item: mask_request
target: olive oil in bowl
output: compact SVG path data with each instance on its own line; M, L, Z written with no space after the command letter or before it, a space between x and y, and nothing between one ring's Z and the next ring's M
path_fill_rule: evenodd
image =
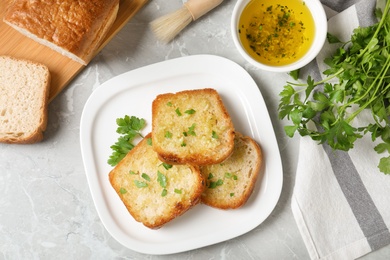
M252 58L261 63L273 66L281 66L291 64L302 58L309 50L313 43L315 35L315 25L313 16L303 0L251 0L243 10L239 20L237 29L241 43L245 50Z

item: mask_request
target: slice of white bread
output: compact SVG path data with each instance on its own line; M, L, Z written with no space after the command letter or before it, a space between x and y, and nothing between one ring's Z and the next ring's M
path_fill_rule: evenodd
M45 131L47 124L47 110L50 81L50 72L46 66L32 61L19 59L8 56L0 56L0 142L11 143L34 143L43 140L43 131Z
M262 163L262 152L260 146L251 138L236 132L235 143L235 147L232 155L226 160L219 164L204 166L200 167L202 174L206 181L206 188L202 195L202 203L220 209L235 209L244 205L252 193L256 182L259 176Z
M218 92L214 89L206 88L207 89L187 90L175 93L169 93L158 95L153 102L152 107L152 128L154 149L158 154L162 160L170 163L179 164L206 165L218 163L229 157L233 150L234 144L234 126Z
M96 53L108 31L112 25L116 18L119 7L119 0L65 0L61 1L53 0L41 1L19 0L14 0L7 8L3 21L24 35L84 65L90 61Z
M156 229L161 227L165 224L184 213L195 205L199 203L201 195L204 189L204 180L199 170L199 167L186 165L167 165L160 161L153 149L151 134L148 134L145 138L134 147L118 164L109 174L109 178L110 182L129 212L134 218L137 221L152 229Z

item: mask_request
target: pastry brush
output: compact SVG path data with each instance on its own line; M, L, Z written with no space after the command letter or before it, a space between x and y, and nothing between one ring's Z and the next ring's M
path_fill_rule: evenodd
M164 42L169 42L187 26L187 25L196 20L217 6L222 3L223 0L189 0L185 2L181 8L171 13L158 18L150 23L151 28L154 33L158 39Z

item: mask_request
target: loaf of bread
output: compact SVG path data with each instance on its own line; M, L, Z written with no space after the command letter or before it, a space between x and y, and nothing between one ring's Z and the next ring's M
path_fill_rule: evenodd
M84 65L90 61L96 53L104 37L116 18L119 6L119 0L65 0L61 1L53 0L37 0L33 1L27 0L13 0L6 11L3 21L25 35L42 44L47 46L72 59Z
M151 134L148 134L145 138L134 147L118 164L109 174L109 178L110 182L129 212L135 220L142 223L147 227L152 229L156 229L161 227L165 224L184 213L195 205L199 203L201 195L204 189L204 180L199 170L199 167L186 165L172 165L166 164L159 160L157 155L153 149Z
M152 107L152 125L153 147L163 161L175 164L207 165L221 162L231 155L234 145L234 129L232 121L217 91L213 89L200 89L198 90L187 90L176 93L170 93L158 95L153 102Z
M235 147L232 155L222 163L218 164L200 167L202 174L206 181L206 187L204 192L202 195L202 203L220 209L235 209L244 205L252 193L259 175L260 170L262 163L262 154L261 149L257 143L251 138L236 132L235 143Z
M43 131L45 131L47 124L47 112L48 98L50 83L50 73L47 67L41 64L26 60L17 59L9 56L0 56L0 142L13 143L34 143L43 140Z

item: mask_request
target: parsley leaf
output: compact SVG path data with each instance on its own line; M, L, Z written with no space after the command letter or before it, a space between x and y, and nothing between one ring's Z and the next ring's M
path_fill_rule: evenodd
M298 80L299 76L300 69L296 69L296 70L291 71L289 74L294 80Z
M327 38L328 42L332 44L335 43L341 43L341 41L335 36L329 33L327 33Z
M389 173L390 171L390 155L389 157L385 157L380 159L380 164L379 162L378 168L379 168L381 172Z
M142 138L141 130L145 127L146 123L144 119L141 119L134 116L129 117L128 115L125 115L124 118L120 118L116 119L116 123L118 126L116 132L121 135L118 139L116 143L109 147L112 149L112 153L109 158L107 162L109 165L114 166L118 164L120 160L122 160L129 151L134 148L133 140L138 136Z

